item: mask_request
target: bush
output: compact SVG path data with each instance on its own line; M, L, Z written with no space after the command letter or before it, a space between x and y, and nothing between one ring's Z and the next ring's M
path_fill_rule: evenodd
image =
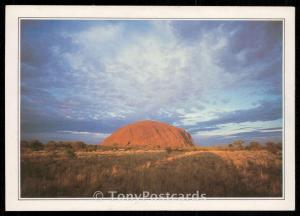
M244 149L244 141L240 140L237 140L233 142L232 145L234 149L240 150Z
M252 150L259 150L263 149L263 147L260 143L256 141L253 141L249 143L249 146L245 149Z
M62 149L68 148L72 148L76 151L82 150L86 149L87 145L84 142L80 141L57 141L59 142L53 141L49 141L46 145L46 149L50 151Z
M172 152L172 148L168 147L165 149L168 154Z
M76 158L76 154L73 148L67 148L65 151L66 154L69 159L75 159Z
M50 141L45 145L47 146L45 146L48 151L52 151L56 150L56 149L58 145L58 143L54 141Z
M38 140L35 140L31 141L29 145L31 150L36 151L43 150L44 149L44 145L39 141Z
M276 143L270 141L265 144L266 148L266 150L267 150L272 153L276 154L277 152L281 150L281 145L280 143L274 144Z
M242 140L237 140L232 143L228 144L227 148L223 148L226 150L241 150L245 149L244 143L246 143ZM223 149L221 148L223 147L219 148L219 149Z
M94 151L95 151L99 148L98 145L86 145L85 147L85 151L89 152Z
M72 142L69 142L69 144L75 151L76 149L76 151L85 149L87 145L83 142L81 141L76 141Z

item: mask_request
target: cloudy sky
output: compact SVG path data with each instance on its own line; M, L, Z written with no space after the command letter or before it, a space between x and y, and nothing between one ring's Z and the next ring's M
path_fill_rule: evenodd
M163 121L186 129L198 144L206 145L232 142L237 139L249 140L280 140L282 136L282 23L278 21L214 21L192 20L113 20L109 21L97 20L78 21L74 20L57 21L51 20L22 20L21 25L21 133L22 139L39 139L45 142L51 140L81 140L95 145L118 128L132 122L148 119Z

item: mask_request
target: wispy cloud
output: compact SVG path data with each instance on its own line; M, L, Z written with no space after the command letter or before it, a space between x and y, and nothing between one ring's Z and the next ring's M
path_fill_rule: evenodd
M227 112L219 113L217 118L211 119L213 120L203 121L198 124L199 125L188 127L191 132L194 132L204 130L207 128L213 127L230 123L237 123L265 121L270 121L277 120L282 118L282 108L281 101L261 101L260 104L253 108L247 109L236 110L231 112Z
M85 137L102 132L108 134L128 123L143 119L154 119L168 122L187 129L196 135L201 132L217 135L220 129L234 130L228 125L234 123L241 127L246 122L268 122L281 119L281 105L282 27L281 22L250 21L89 21L51 21L23 20L21 27L21 56L22 90L21 95L22 133L53 133L64 130L66 134ZM252 131L258 126L252 125Z
M90 132L84 131L57 131L60 133L76 134L77 135L87 135L96 136L104 138L110 135L111 134L101 133Z

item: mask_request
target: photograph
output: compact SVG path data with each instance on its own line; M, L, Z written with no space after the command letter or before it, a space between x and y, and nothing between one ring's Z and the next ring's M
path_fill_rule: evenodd
M119 194L141 194L145 191L156 194L166 193L191 194L198 191L208 197L282 197L282 21L160 20L68 20L34 20L26 19L21 21L21 171L21 197L91 197L95 191L101 191L106 198L112 190Z
M199 202L214 201L286 201L290 188L286 189L287 175L293 177L287 167L287 158L294 159L290 152L294 144L286 138L292 124L288 116L293 114L286 104L291 100L287 95L287 75L294 72L286 70L286 39L286 20L280 16L276 18L227 18L170 16L166 17L94 16L73 17L51 16L18 16L15 48L17 52L15 85L18 135L14 139L15 144L16 192L18 201L29 202L53 202L98 201L117 202L121 200L128 201L195 201Z

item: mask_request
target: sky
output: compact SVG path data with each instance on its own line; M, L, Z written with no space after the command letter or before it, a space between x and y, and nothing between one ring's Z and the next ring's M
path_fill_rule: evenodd
M228 143L240 139L247 141L257 140L262 141L273 140L278 141L282 138L282 21L267 21L191 20L21 20L21 139L38 139L44 142L51 140L80 140L92 144L98 144L117 129L130 123L148 119L166 122L185 129L191 134L195 142L200 145L210 145Z

